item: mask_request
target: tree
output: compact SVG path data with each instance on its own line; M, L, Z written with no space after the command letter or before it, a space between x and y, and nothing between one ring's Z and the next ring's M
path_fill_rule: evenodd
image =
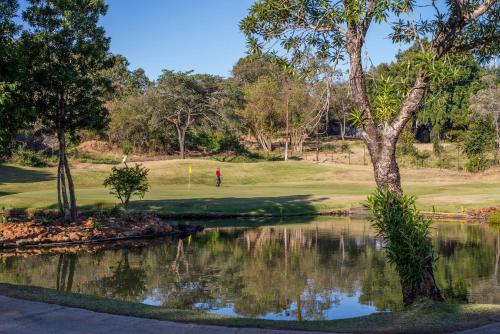
M121 202L124 208L127 209L131 196L137 196L142 199L149 189L149 186L147 178L149 171L147 168L143 167L139 164L137 164L133 167L126 166L121 168L113 167L111 173L104 181L104 186L111 188L110 193L116 196Z
M31 61L29 74L31 79L29 89L31 102L36 110L38 119L43 126L42 131L46 134L56 134L59 144L59 161L57 172L58 207L67 220L75 220L77 215L76 199L73 181L66 153L66 135L74 135L78 129L99 129L105 126L108 112L104 106L104 98L109 90L109 82L101 73L111 65L108 57L109 41L102 27L98 26L98 21L108 10L103 0L29 0L29 4L23 15L31 31L23 36L28 56Z
M0 102L0 157L10 155L16 133L29 121L31 115L28 109L23 107L24 104L22 92L23 74L23 67L22 54L18 43L16 37L20 30L20 26L15 23L14 19L18 10L19 6L16 0L0 0Z
M111 82L113 89L109 98L110 100L123 98L132 95L144 94L151 85L152 84L142 68L139 68L133 71L129 70L128 68L130 64L125 56L119 54L111 56L112 67L108 68L103 71L103 76L107 77Z
M276 79L282 75L282 71L280 67L271 62L271 58L266 56L258 57L251 55L239 59L233 67L232 72L232 79L241 87L254 83L259 80L262 76L266 76L271 77Z
M396 156L396 145L401 132L409 120L414 116L422 102L427 88L446 79L439 70L446 69L450 54L471 51L482 57L498 53L500 46L497 41L497 27L500 15L500 6L497 0L446 2L446 13L432 3L436 15L434 19L414 21L414 1L388 1L366 0L347 1L309 0L264 0L255 2L240 25L247 37L251 52L261 53L263 49L279 45L272 50L275 55L283 51L291 64L299 64L304 55L313 52L319 57L334 59L347 55L349 59L349 83L356 110L356 119L371 157L377 189L382 190L387 188L395 195L402 196L403 192ZM370 100L367 89L367 79L363 67L362 51L369 28L373 22L382 23L392 16L398 19L391 37L394 42L415 43L419 46L418 61L410 65L417 70L410 89L393 94L388 79L385 88L374 102ZM427 297L441 301L441 296L435 283L431 265L419 284L412 286L401 286L405 303L412 303L417 297Z
M472 95L470 99L470 107L475 115L491 120L494 128L496 140L496 151L495 156L498 163L498 157L500 153L500 90L497 76L493 73L489 73L480 78L484 85L484 88Z
M486 156L487 152L492 150L495 146L495 129L494 129L491 115L487 115L486 117L475 118L471 117L471 123L468 129L465 133L463 147L465 153L469 159L467 166L468 171L473 172L478 172L483 171L489 167L489 162Z
M280 89L278 83L270 77L266 76L262 76L255 83L247 85L244 89L245 107L239 111L252 135L263 150L269 152L273 150L273 138L282 127L283 121L280 116L279 110L280 104Z
M159 78L156 86L150 93L150 101L153 111L153 119L156 124L172 124L176 127L180 155L181 159L185 159L186 139L186 134L201 116L207 116L213 112L213 108L218 99L217 96L220 82L220 78L207 75L194 75L189 72L177 72L165 70Z

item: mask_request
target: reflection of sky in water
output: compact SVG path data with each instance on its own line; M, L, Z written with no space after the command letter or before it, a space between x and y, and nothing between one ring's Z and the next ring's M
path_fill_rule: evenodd
M335 300L328 309L321 311L321 316L316 315L312 318L302 314L302 320L313 320L329 319L331 320L349 318L368 315L377 312L376 308L374 306L359 304L359 292L352 296L348 296L342 293L330 293L331 300ZM274 320L297 320L298 309L296 300L290 304L290 306L278 313L268 313L261 315L255 318ZM201 309L205 310L209 313L230 316L243 316L234 311L234 304L229 303L223 307L206 310L207 304L202 303L198 303L192 306L197 309ZM323 298L319 296L316 296L319 302ZM302 297L306 297L306 293L303 293Z
M342 319L363 316L375 313L377 310L375 306L361 304L359 301L360 293L359 289L352 295L347 295L341 292L330 292L325 299L325 294L317 294L312 296L305 290L301 295L301 302L303 303L309 300L313 300L319 303L327 303L330 305L327 309L321 310L317 309L314 315L302 314L301 318L304 320L329 320ZM235 311L235 307L234 303L218 299L211 303L197 302L192 305L192 309L197 310L202 310L212 314L241 317L246 317ZM298 320L298 305L297 301L293 301L288 307L279 312L270 312L255 317L260 319L277 320ZM162 306L165 297L159 288L154 288L151 294L144 299L142 303L155 306Z

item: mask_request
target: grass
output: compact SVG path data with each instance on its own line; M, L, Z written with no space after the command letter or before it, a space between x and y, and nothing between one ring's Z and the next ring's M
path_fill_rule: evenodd
M219 162L210 160L169 160L144 162L145 166L150 169L150 191L143 200L132 202L132 210L153 210L164 213L178 213L267 214L282 215L312 213L358 206L375 187L371 165L352 165L328 162L318 163L307 161L238 163ZM401 170L405 192L418 196L418 207L423 210L443 212L461 212L465 209L497 205L500 201L500 175L498 169L475 175L464 172L426 168L414 169L406 168ZM57 201L56 193L55 168L30 168L5 164L0 166L0 207L34 209L55 208ZM109 173L112 166L80 163L75 162L72 167L77 193L78 204L84 209L97 206L108 207L119 203L102 185L104 179ZM223 184L221 188L215 188L213 175L217 166L222 168ZM188 165L193 168L190 187L188 187Z
M379 313L362 317L329 321L277 321L221 316L197 311L169 309L142 304L58 291L53 289L5 284L0 284L0 294L12 297L87 309L99 312L181 322L240 327L249 327L296 330L307 330L364 333L368 332L391 333L425 333L450 332L477 327L494 322L500 321L500 305L458 304L421 304L405 311L392 313Z

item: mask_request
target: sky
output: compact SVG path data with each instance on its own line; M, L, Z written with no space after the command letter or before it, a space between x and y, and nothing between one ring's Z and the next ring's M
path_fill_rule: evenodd
M207 73L228 77L235 62L246 54L246 43L244 35L239 31L239 22L246 16L252 0L108 0L108 12L101 22L111 40L111 51L126 56L132 69L142 67L150 79L156 79L164 69L183 71L193 70L198 73ZM387 26L378 26L374 25L370 31L367 40L367 48L370 59L375 65L393 60L399 47L386 38L389 31Z
M106 0L109 7L107 15L102 18L101 22L111 40L111 52L124 55L130 61L130 69L143 68L150 79L154 80L161 74L163 69L182 71L192 70L198 73L206 73L228 77L234 64L240 58L246 55L246 40L239 28L239 23L247 14L249 8L254 0ZM393 44L387 37L390 32L389 26L372 24L366 39L366 50L370 61L375 65L393 60L395 55L403 46ZM21 9L25 8L27 0L21 0Z

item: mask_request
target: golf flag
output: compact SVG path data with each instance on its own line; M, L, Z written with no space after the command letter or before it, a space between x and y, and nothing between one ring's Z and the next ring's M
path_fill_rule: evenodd
M192 174L192 167L190 164L188 168L188 173L191 174Z

